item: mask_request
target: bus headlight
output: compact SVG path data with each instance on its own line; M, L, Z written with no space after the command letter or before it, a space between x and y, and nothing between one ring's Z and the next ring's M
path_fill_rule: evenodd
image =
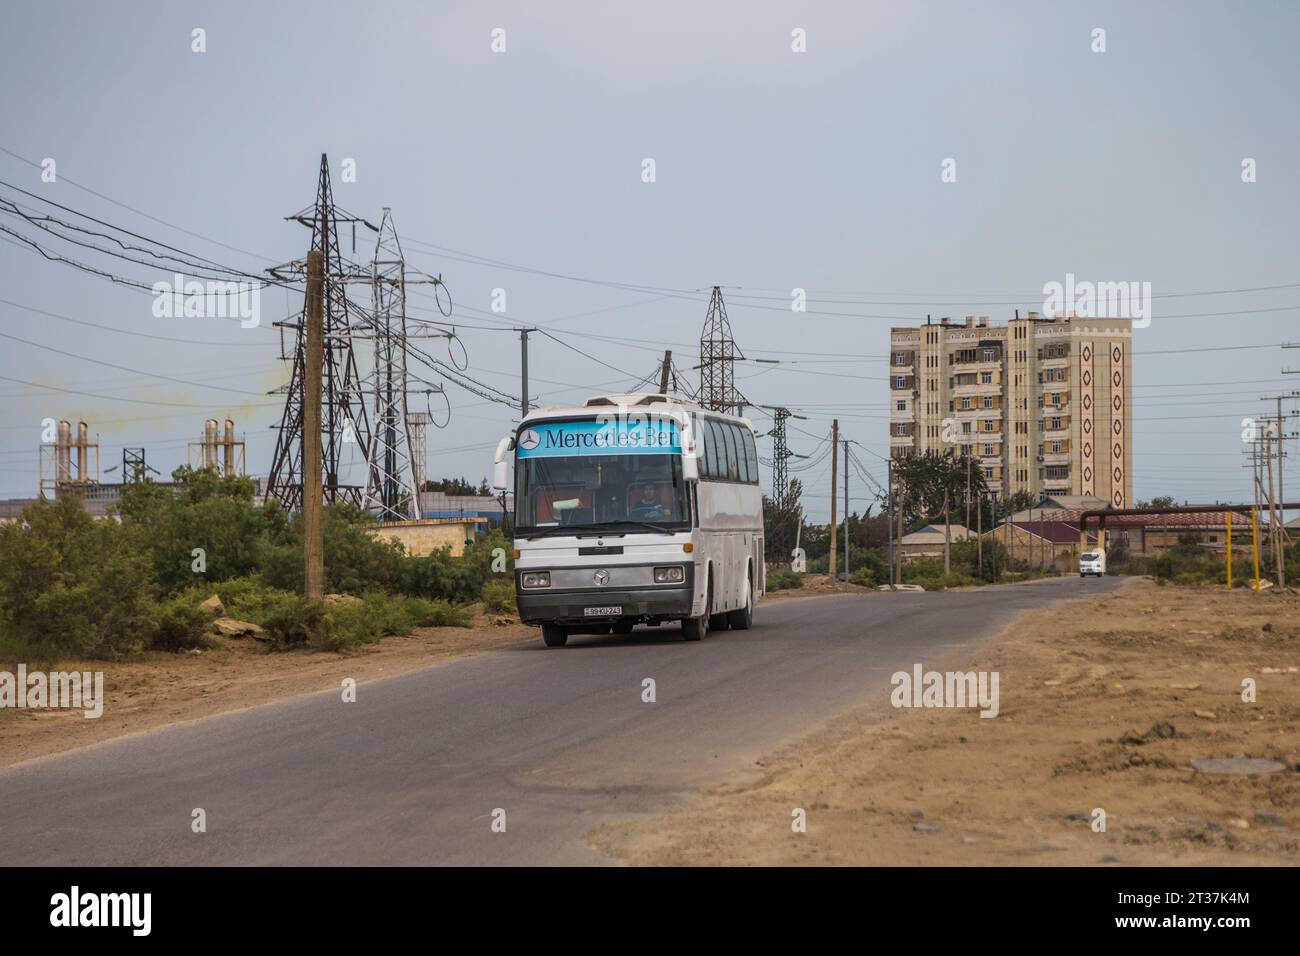
M542 572L527 572L522 575L522 586L525 588L542 588L550 586L550 577L549 572L544 571Z
M653 573L655 584L681 583L684 582L684 568L681 566L669 566L667 567L656 567Z

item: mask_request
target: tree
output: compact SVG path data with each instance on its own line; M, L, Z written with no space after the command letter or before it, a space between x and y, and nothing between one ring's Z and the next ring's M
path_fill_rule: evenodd
M802 508L801 503L802 485L796 477L789 481L785 504L779 507L773 500L764 495L763 502L765 537L765 548L767 559L782 563L788 562L797 536L796 532L802 519Z
M492 496L493 492L486 478L483 478L477 486L467 479L463 478L443 478L441 479L428 479L424 482L421 490L425 492L440 492L448 495L459 496Z
M1153 508L1168 508L1176 506L1176 500L1171 496L1157 496L1148 501L1138 501L1136 507L1140 509Z
M969 456L959 455L950 449L942 452L929 450L920 455L910 455L894 460L893 474L900 487L900 496L905 522L914 529L941 517L945 530L944 565L945 574L950 570L951 534L950 520L952 506L965 499L968 493L977 500L987 490L983 473Z

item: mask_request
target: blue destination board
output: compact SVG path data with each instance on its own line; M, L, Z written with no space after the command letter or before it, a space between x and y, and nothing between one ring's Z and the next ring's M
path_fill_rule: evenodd
M682 454L677 424L671 420L657 420L617 419L608 421L546 422L528 425L520 431L516 445L519 459L547 457L624 454Z

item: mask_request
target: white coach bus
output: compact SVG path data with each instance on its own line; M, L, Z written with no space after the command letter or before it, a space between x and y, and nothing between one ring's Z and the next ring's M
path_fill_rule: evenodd
M752 425L744 418L713 412L677 396L641 393L595 397L576 407L545 409L531 413L497 447L493 484L501 491L508 487L510 459L515 465L515 584L521 621L541 627L546 646L562 647L574 633L630 633L635 625L681 621L684 639L697 642L711 629L749 629L756 600L764 593L763 513L757 453Z

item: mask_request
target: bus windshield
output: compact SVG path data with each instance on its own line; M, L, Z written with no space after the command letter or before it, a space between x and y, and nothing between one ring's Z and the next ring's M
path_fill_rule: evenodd
M610 525L610 530L636 530L638 525L662 526L665 531L690 527L686 490L679 454L630 454L553 456L522 458L517 461L516 520L520 534L536 533L551 528Z

